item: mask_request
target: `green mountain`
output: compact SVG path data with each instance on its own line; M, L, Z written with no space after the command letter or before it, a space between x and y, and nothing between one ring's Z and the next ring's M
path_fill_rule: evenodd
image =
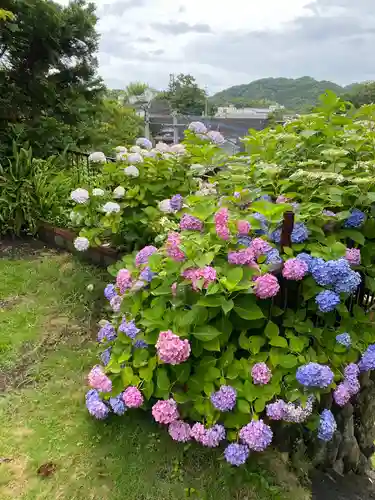
M350 92L352 86L344 87L329 81L318 81L311 77L305 76L297 79L287 78L266 78L254 81L247 84L233 86L214 95L209 99L216 105L224 105L230 103L240 107L251 106L268 105L272 103L277 103L284 106L287 110L296 111L304 111L309 109L317 104L319 96L327 90L330 90L340 95Z

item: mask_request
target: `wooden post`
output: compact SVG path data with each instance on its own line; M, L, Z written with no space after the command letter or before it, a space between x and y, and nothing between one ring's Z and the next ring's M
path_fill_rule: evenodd
M284 251L284 247L291 247L291 236L294 226L294 212L290 211L286 211L285 213L284 211L284 216L282 226L280 242L282 252Z

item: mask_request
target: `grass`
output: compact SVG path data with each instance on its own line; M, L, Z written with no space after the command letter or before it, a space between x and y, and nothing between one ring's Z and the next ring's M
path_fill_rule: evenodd
M0 396L0 500L7 500L159 500L177 500L187 498L225 500L280 500L290 498L304 500L310 498L276 452L254 457L246 467L234 470L218 459L221 452L202 449L195 445L186 446L174 444L164 430L155 425L146 413L130 413L123 417L113 417L104 422L97 422L89 417L84 406L85 375L96 359L95 345L92 332L96 322L91 311L99 309L97 294L101 294L103 286L99 272L74 260L65 254L42 251L30 257L0 259L0 325L1 329L0 372L4 391ZM48 478L37 474L38 467L51 462L57 469ZM86 287L90 283L95 284L94 293L87 292Z

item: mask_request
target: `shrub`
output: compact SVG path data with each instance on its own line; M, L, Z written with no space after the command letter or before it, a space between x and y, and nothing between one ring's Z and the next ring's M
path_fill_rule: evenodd
M121 395L125 387L138 387L145 399L144 408L150 407L155 420L169 426L169 434L177 441L193 439L206 446L216 447L224 440L241 442L241 449L230 444L224 454L228 462L238 465L245 461L249 451L261 451L272 443L272 422L303 423L323 441L330 441L337 426L332 411L324 407L325 395L332 393L336 406L343 406L360 390L359 372L375 369L375 331L367 312L374 299L374 223L372 217L373 181L355 182L369 176L359 169L354 171L353 162L370 154L367 144L372 140L351 116L342 116L341 103L335 100L330 108L286 126L284 130L260 132L246 140L254 146L249 158L237 157L228 161L228 168L217 174L219 196L188 196L176 215L180 230L171 232L161 248L143 249L142 257L128 256L111 270L117 276L115 286L107 286L105 294L114 312L111 322L104 323L98 337L103 348L102 361L112 385L111 394L95 394L105 404L110 396ZM317 182L306 183L291 173L298 149L305 153L304 167ZM314 155L330 149L335 151L324 164L323 173L317 175ZM343 161L349 154L338 153L336 147L344 135L351 140L350 162ZM340 187L332 186L332 180L340 174L345 178ZM269 150L262 148L275 133L287 136L270 141ZM277 158L281 164L271 164Z

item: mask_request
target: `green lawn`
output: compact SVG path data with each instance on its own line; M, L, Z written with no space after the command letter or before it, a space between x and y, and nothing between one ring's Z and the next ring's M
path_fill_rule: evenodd
M176 500L188 498L224 500L282 499L307 500L311 496L299 486L295 478L276 452L254 456L246 468L234 470L220 459L220 451L205 450L195 445L186 446L174 444L164 430L155 425L146 413L141 412L98 422L89 417L84 405L85 375L95 361L95 312L100 312L100 297L104 283L102 273L63 254L41 251L31 256L23 255L15 259L0 257L0 392L0 468L0 500ZM56 471L46 478L37 474L38 467L50 462L55 465ZM94 291L90 293L85 289L89 283L94 283Z

